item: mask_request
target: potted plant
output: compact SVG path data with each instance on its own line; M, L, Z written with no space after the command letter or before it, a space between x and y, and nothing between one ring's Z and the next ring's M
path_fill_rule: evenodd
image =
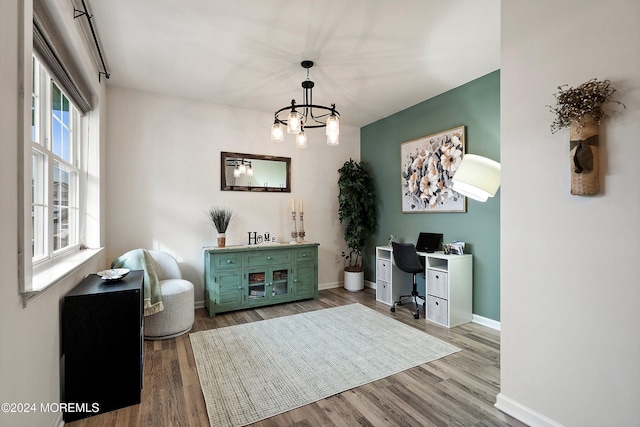
M233 212L229 209L222 207L212 207L207 210L207 215L211 224L212 224L218 233L217 237L217 241L218 247L225 247L226 243L226 232L230 222L233 216Z
M612 87L609 80L600 81L592 79L575 88L560 86L558 93L554 94L557 102L555 106L550 106L550 111L557 116L551 125L552 134L565 127L570 127L571 189L571 193L577 195L594 195L599 193L599 156L598 125L609 116L603 110L602 105L608 102L614 102L625 107L621 102L611 100L611 96L617 91Z
M349 251L341 253L347 261L345 268L344 287L350 291L358 291L364 289L364 272L362 262L362 251L368 238L373 234L376 228L376 201L374 183L363 162L358 162L350 159L338 170L339 174L338 185L339 189L338 202L338 212L339 220L344 226L344 238Z

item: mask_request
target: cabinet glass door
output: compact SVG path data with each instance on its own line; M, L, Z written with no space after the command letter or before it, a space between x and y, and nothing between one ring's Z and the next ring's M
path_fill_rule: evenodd
M259 299L267 297L267 292L266 271L261 272L253 272L249 273L248 278L247 296L249 300Z
M272 284L271 295L274 296L285 295L289 294L288 275L288 269L280 269L272 271L272 279L271 286Z

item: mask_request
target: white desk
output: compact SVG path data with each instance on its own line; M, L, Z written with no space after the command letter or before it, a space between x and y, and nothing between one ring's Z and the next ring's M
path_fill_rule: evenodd
M425 258L426 319L446 327L454 327L472 320L472 255L446 255L441 252L431 253L417 252L420 256ZM410 295L412 288L412 275L404 272L397 268L393 259L393 252L391 246L377 246L376 251L376 300L391 306L402 295Z

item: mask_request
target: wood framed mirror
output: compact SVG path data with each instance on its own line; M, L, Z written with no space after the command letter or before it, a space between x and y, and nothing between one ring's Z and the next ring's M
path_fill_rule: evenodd
M291 193L291 158L243 153L221 152L221 191L281 192Z

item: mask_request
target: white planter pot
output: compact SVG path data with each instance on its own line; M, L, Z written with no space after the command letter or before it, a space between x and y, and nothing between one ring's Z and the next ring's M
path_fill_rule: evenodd
M354 272L344 271L344 288L348 291L354 292L361 291L364 287L364 271L358 272Z

